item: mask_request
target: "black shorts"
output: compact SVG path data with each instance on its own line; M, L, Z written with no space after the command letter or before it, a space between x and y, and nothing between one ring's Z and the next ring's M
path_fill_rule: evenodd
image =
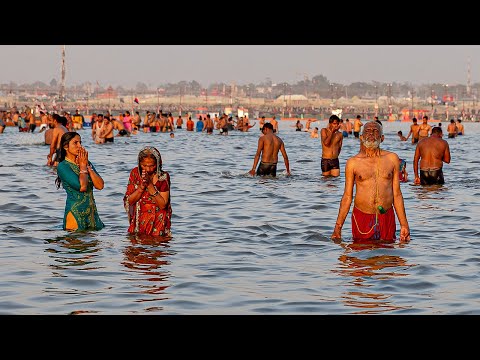
M179 127L178 124L176 128L178 129L182 129L182 128L181 124Z
M340 169L339 163L339 159L338 158L334 159L326 159L322 158L321 161L321 168L323 173L328 172L334 169Z
M270 175L274 177L276 177L276 175L277 163L266 163L260 162L259 166L258 166L256 174L260 176L263 176Z
M359 132L353 132L355 138L359 138Z
M441 168L440 169L430 170L420 170L420 177L421 185L443 184L444 184L444 181L443 172Z
M114 142L114 138L112 137L110 138L105 138L105 143L113 143Z
M128 132L124 129L123 129L119 131L119 135L122 136L128 135Z
M411 138L413 139L413 143L418 143L419 139L420 138Z

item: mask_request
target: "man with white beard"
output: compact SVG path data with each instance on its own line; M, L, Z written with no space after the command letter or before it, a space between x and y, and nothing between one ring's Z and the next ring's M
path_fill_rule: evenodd
M364 125L363 132L360 138L362 145L358 154L348 159L345 168L345 187L333 233L331 239L341 239L341 231L352 202L354 184L356 184L356 190L352 215L352 231L353 241L357 243L386 242L393 242L395 238L396 227L394 209L400 224L400 241L410 241L410 231L405 210L403 196L400 188L399 175L399 157L394 153L379 148L384 139L382 126L373 120Z

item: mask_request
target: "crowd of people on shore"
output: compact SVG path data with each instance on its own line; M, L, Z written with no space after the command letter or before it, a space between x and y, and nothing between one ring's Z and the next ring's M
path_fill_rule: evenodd
M380 148L380 144L384 141L383 126L379 118L363 123L361 115L356 116L352 124L348 118L344 121L336 115L331 115L325 128L311 128L312 119L307 119L304 130L300 119L293 126L296 131L307 131L311 138L321 138L321 171L323 177L340 177L340 157L344 138L351 136L359 140L359 153L345 161L345 187L331 239L336 240L341 239L341 231L353 200L352 223L352 237L354 241L394 241L396 229L395 213L400 224L400 241L410 241L410 233L400 183L408 180L405 159L401 159L394 153ZM88 158L88 151L82 146L81 137L77 130L83 129L84 117L77 110L73 116L66 112L62 115L40 112L40 131L45 131L45 144L50 145L46 164L57 168L56 186L62 186L67 194L63 225L64 230L101 230L104 226L98 214L92 189L102 190L105 185L102 178ZM129 233L166 237L171 237L170 174L162 169L162 159L159 151L153 147L146 147L139 152L137 165L131 170L123 201L129 220ZM412 144L416 146L413 160L414 184L427 185L444 184L443 163L450 163L450 151L448 142L443 139L442 125L432 127L428 123L428 117L424 116L420 125L414 117L406 138L399 130L398 135L400 141L406 141L411 137ZM175 131L183 129L184 120L180 114L176 120L171 113L156 113L147 111L143 122L138 111L132 117L128 110L115 117L108 112L92 115L90 127L93 141L97 144L114 142L114 137L135 135L139 132L169 132L172 138ZM247 172L251 175L276 177L279 152L283 157L287 176L291 175L290 165L285 144L279 136L279 125L274 115L268 122L263 115L259 120L260 134L252 168ZM247 116L234 118L225 114L212 117L208 114L198 117L196 123L187 115L186 131L206 132L211 135L216 129L222 136L233 130L247 131L257 123L251 124ZM16 114L19 131L34 132L37 125L31 111L26 110ZM447 128L449 139L466 134L460 119L456 123L453 118Z

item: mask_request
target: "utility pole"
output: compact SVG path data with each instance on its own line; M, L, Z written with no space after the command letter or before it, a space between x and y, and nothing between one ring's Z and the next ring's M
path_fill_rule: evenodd
M62 48L62 57L61 76L61 84L59 98L60 96L60 101L63 102L64 101L65 93L65 77L66 73L65 62L65 45L63 45Z
M467 96L469 96L470 98L471 92L471 74L470 61L470 57L468 57L467 62L467 85L466 90Z

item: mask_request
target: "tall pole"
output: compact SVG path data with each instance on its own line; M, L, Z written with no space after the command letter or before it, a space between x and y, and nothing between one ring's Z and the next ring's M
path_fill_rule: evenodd
M434 89L431 89L431 115L431 119L433 119L434 113Z
M411 95L411 105L412 117L414 117L414 91L412 88Z
M63 45L62 48L62 57L61 76L61 81L60 96L60 101L62 101L63 102L65 94L65 77L66 73L65 62L65 45Z
M467 83L466 92L469 97L471 94L471 79L470 62L470 57L468 57L467 62Z

